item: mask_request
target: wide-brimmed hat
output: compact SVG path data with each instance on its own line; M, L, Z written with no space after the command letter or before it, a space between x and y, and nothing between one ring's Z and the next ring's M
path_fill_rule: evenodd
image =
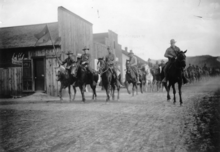
M129 51L131 52L127 53L130 55L134 54L132 50Z
M69 51L65 54L67 55L74 54L70 51Z
M81 50L86 51L84 50L89 50L89 48L85 47Z
M171 38L170 43L176 43L176 42L173 38L172 40Z

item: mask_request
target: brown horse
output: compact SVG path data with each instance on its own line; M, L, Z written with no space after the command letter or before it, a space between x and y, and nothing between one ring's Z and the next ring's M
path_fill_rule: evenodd
M167 79L169 83L167 87L167 83L164 83L165 89L166 87L167 95L167 99L169 102L170 98L170 93L169 95L170 87L172 86L174 98L174 105L176 102L176 98L175 93L176 95L175 83L178 83L179 97L180 105L182 105L182 94L181 90L182 86L183 68L184 69L186 65L186 57L185 53L188 51L186 50L185 52L181 51L177 54L177 58L170 67L169 70L168 74ZM162 75L162 79L164 77L163 73Z
M99 58L97 64L101 64L100 65L99 73L101 73L102 85L106 91L107 99L106 97L106 102L110 100L110 92L112 96L113 101L115 97L114 96L115 89L117 88L118 96L117 95L117 100L119 100L120 96L120 86L117 85L117 80L115 75L114 77L113 68L114 68L112 64L112 66L107 63L104 59L105 58Z

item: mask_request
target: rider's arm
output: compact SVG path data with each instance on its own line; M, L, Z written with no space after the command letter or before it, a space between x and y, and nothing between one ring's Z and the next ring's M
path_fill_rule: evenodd
M137 65L137 58L135 57L133 57L130 63L131 63L131 66Z
M164 56L164 57L169 58L173 58L173 57L170 53L169 48L168 48L165 53Z

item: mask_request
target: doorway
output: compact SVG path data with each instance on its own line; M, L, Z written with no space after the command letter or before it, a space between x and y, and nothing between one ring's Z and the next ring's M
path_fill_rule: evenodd
M45 81L45 73L44 58L35 58L33 59L34 67L34 75L35 87L35 91L44 91Z

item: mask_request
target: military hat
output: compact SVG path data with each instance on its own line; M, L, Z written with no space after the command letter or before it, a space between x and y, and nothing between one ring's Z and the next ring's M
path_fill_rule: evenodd
M65 54L68 55L73 54L70 50Z
M129 51L131 52L127 53L130 55L134 54L132 50Z
M170 43L176 43L176 42L173 38L172 40L171 38Z

